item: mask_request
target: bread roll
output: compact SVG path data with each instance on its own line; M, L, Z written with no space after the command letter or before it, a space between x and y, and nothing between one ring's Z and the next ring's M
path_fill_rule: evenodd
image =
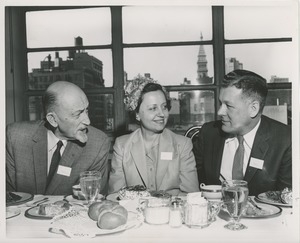
M100 208L105 205L119 205L118 202L114 202L109 200L105 200L100 202L95 202L89 206L88 215L92 220L97 221L98 221L98 217L100 213Z
M104 229L114 229L118 227L127 223L128 213L128 212L123 206L119 205L103 205L100 209L100 215L99 213L97 224L99 228Z
M118 227L127 223L128 213L128 212L124 207L120 205L116 202L105 200L106 201L92 203L89 208L88 213L89 216L92 220L97 221L97 226L102 229L114 229Z

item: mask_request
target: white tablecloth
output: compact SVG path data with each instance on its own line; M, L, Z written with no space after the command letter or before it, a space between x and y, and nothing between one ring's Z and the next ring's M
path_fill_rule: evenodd
M232 243L237 242L255 242L260 243L262 242L299 243L299 216L295 214L295 209L289 208L282 208L283 210L281 215L275 217L262 219L242 219L242 223L246 225L248 229L237 231L226 230L223 226L228 222L220 217L208 227L201 229L193 229L183 225L179 228L172 228L168 225L151 225L144 223L139 227L114 234L98 236L92 239L93 242L127 242L129 243L136 242L198 242L208 243L210 242L228 242ZM23 216L27 208L16 206L22 211L20 215L6 220L6 235L7 239L14 239L14 243L17 239L23 242L41 242L41 239L56 238L61 238L68 239L63 235L49 232L49 229L51 220L43 220L31 219ZM62 196L48 196L52 202L62 199ZM40 195L36 195L34 201L45 196Z

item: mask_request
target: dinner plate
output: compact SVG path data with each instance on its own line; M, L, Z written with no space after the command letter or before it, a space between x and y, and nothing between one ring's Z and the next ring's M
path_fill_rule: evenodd
M114 194L110 194L106 196L106 199L109 200L117 202L121 201L120 200L119 196L118 198L118 193L112 193Z
M8 207L7 209L6 207L6 219L9 219L17 216L20 215L21 211L20 209L16 208L12 208Z
M34 196L33 195L33 194L22 192L11 192L21 197L20 199L13 202L8 202L7 201L6 206L13 206L22 204L32 200Z
M41 215L38 213L39 207L40 206L36 206L31 208L30 208L25 211L25 217L33 219L45 220L49 220L53 218L53 216Z
M72 195L68 195L68 196L63 197L71 203L74 202L72 203L83 204L87 201L85 200L83 200L76 198ZM97 201L101 201L104 197L102 194L98 194Z
M253 219L268 218L279 216L281 214L282 210L280 207L273 205L261 203L256 203L261 209L261 210L254 208L253 209L252 213L246 210L243 214L242 217L245 218ZM246 213L249 212L249 214Z
M292 207L292 204L285 204L281 202L276 201L268 197L269 196L265 193L263 193L259 194L256 198L255 196L255 200L261 202L261 203L265 203L277 206L284 207Z

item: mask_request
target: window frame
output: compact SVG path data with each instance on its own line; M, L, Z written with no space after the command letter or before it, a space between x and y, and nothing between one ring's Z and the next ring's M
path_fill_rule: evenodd
M213 50L214 70L214 83L207 85L169 85L165 86L167 91L172 92L176 92L198 90L209 90L215 92L215 120L217 117L217 111L219 108L218 96L219 98L219 87L225 73L225 46L229 44L242 44L288 42L292 41L292 37L272 38L238 39L224 39L224 6L211 6L212 10L212 39L203 41L189 41L138 43L123 43L122 22L122 10L123 6L74 6L70 7L58 6L33 6L21 7L6 7L5 15L6 33L6 51L5 55L6 67L6 91L9 95L6 96L6 109L14 111L12 115L6 116L6 123L24 120L28 120L29 116L28 106L29 96L38 96L43 94L43 90L27 90L28 77L25 83L23 78L28 76L27 63L27 53L46 51L60 51L77 50L79 47L57 47L27 48L26 37L26 12L33 11L73 9L100 7L110 7L111 11L111 26L112 42L108 45L91 45L81 47L86 50L101 49L111 49L112 53L113 77L113 86L83 90L88 94L112 94L114 102L114 132L110 136L117 136L125 132L127 128L126 120L126 114L123 102L124 94L124 48L149 47L161 47L201 45L212 45ZM284 89L291 89L292 83L267 83L269 90ZM19 28L12 28L15 26L19 26Z

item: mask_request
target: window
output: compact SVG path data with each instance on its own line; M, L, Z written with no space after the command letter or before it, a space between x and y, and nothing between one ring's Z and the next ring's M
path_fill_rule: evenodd
M295 50L297 25L295 7L287 4L276 6L204 6L131 6L31 7L6 7L6 11L10 18L10 24L19 26L18 30L8 28L11 36L10 43L12 52L7 57L13 65L14 77L10 77L15 92L24 94L27 101L25 104L17 95L6 98L13 100L14 116L6 116L13 120L39 119L43 117L41 106L41 95L48 85L57 80L66 80L76 83L85 90L90 102L90 117L93 125L109 133L117 135L123 132L125 127L133 128L133 123L126 114L123 104L123 84L142 75L155 80L166 87L172 100L172 105L168 127L178 133L183 134L190 126L199 125L217 118L219 86L225 73L237 68L253 70L267 79L270 91L267 106L287 106L288 122L291 122L291 82L297 82L296 54Z

